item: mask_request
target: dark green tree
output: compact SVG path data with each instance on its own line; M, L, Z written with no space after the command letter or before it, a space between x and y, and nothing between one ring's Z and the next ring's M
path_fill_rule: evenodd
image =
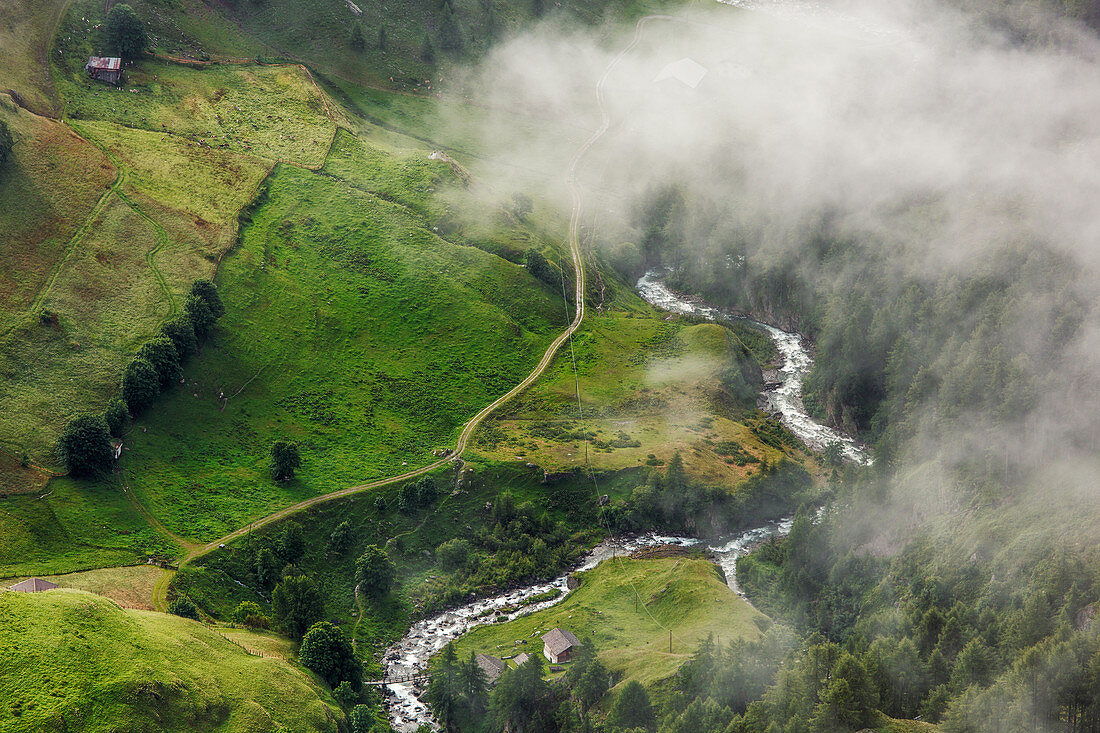
M127 61L132 61L140 56L146 49L149 41L144 24L129 4L119 4L112 7L103 26L105 51L110 55L116 55Z
M444 51L453 52L458 52L462 50L464 43L462 33L456 16L451 7L448 6L444 9L439 31L439 39L440 46Z
M297 469L302 464L297 443L277 439L273 444L270 452L272 477L278 480L289 480L293 478Z
M420 50L420 59L426 63L431 64L435 62L435 51L429 34L426 32Z
M460 730L461 712L463 705L462 684L459 675L459 664L452 644L448 643L444 648L438 660L435 664L425 698L434 716L445 731L452 733Z
M385 596L392 590L396 577L396 566L386 553L379 547L372 545L366 548L364 552L356 561L356 579L362 592L368 596L377 599Z
M277 582L284 564L277 559L271 549L267 547L263 547L256 553L255 564L255 570L258 582L265 589L271 588Z
M56 451L59 460L64 464L71 475L80 478L94 476L108 470L113 462L113 454L109 430L105 419L98 415L76 417L68 423L59 438Z
M281 529L276 542L276 551L281 559L288 563L296 563L305 555L305 541L302 527L296 522L290 522Z
M115 397L109 401L103 416L106 422L111 435L117 438L121 436L125 428L129 415L125 402L119 397Z
M173 341L167 337L161 336L144 343L135 358L147 360L153 367L157 374L159 383L162 390L179 380L182 374L180 358Z
M275 616L289 635L293 638L300 639L310 627L322 620L324 613L323 599L314 581L307 576L301 575L286 578L276 586L272 594L272 606Z
M531 0L531 8L532 14L535 18L539 18L543 16L544 10L544 0Z
M358 22L352 24L349 34L349 46L356 51L362 51L365 47L365 41L361 26Z
M626 729L643 728L647 730L653 730L656 726L656 717L650 699L644 688L639 682L632 680L625 685L613 704L608 716L608 724Z
M332 532L329 539L329 547L338 554L342 554L350 548L355 538L355 533L349 521L342 521Z
M189 294L184 303L184 312L191 322L197 342L202 343L208 338L214 327L216 319L205 299L193 294Z
M351 644L342 630L328 622L322 621L312 625L302 639L298 657L306 668L314 672L328 683L334 689L344 682L348 682L353 689L360 689L362 681L362 664L355 655Z
M192 321L186 316L181 316L162 325L160 330L162 334L173 341L181 362L197 351L197 341Z
M122 398L126 403L130 414L135 416L139 415L151 406L155 401L160 392L160 384L159 377L154 367L148 360L141 358L135 358L126 368L123 374L121 389Z
M5 121L0 120L0 171L9 158L13 150L14 140L9 127Z
M380 25L379 27L377 43L377 49L385 51L387 44L387 37L386 30L384 25Z
M530 249L526 251L525 262L525 267L530 274L545 284L555 289L560 287L561 283L561 277L559 271L547 261L545 257L538 251L534 249Z
M169 603L168 609L169 613L194 620L200 620L200 615L197 606L186 596L180 596Z
M467 721L482 721L488 708L489 694L489 684L485 672L477 662L475 653L471 652L468 658L461 664L459 673L463 688L465 711Z
M215 285L211 281L202 279L194 281L190 290L190 294L202 298L206 303L211 313L215 319L221 318L225 313L225 308Z
M550 721L552 711L548 706L551 698L549 685L542 677L542 655L534 654L521 667L503 672L491 694L489 707L495 729L505 731L536 731L545 729Z

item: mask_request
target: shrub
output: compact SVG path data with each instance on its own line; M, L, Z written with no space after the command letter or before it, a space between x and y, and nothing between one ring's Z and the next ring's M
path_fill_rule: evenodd
M389 593L394 584L396 576L396 567L394 563L384 551L378 547L373 545L366 548L365 552L356 560L356 578L362 591L367 595L374 598L380 598Z
M470 562L472 547L466 539L455 538L441 544L437 549L437 558L442 570L449 572L466 567Z
M357 688L353 686L348 680L344 680L333 690L333 696L342 707L346 709L350 709L355 705L360 702L362 696Z
M351 525L348 521L339 523L330 536L329 541L329 545L332 550L341 555L349 549L354 539L354 532Z
M288 480L293 479L296 469L302 464L297 444L283 440L276 440L273 444L271 450L271 470L273 478L277 480Z
M349 716L351 725L352 733L371 733L375 722L368 705L356 705L351 711Z
M109 54L115 54L129 61L139 57L145 50L148 45L148 39L143 22L128 4L119 4L111 8L104 25L104 47Z
M181 596L170 602L168 609L169 613L194 620L200 620L200 615L197 607L187 596Z
M231 615L232 620L238 623L243 623L248 616L253 615L264 615L263 609L256 603L252 601L242 601L234 610Z
M109 469L113 460L113 453L107 421L101 416L83 416L71 420L66 426L58 442L57 453L59 459L73 477L87 477L96 475Z
M110 434L115 437L121 437L129 415L125 402L120 397L115 397L110 401L105 409L103 417L108 427Z
M158 375L155 369L148 360L141 358L136 358L127 366L122 379L122 398L126 401L130 415L138 415L152 405L160 391L160 384Z
M545 284L555 289L559 287L561 282L561 278L560 274L554 266L550 264L538 250L530 249L526 252L525 267L530 274Z

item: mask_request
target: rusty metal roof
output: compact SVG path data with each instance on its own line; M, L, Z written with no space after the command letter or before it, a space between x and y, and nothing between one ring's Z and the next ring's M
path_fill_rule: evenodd
M116 57L93 57L89 58L86 68L100 70L111 70L116 71L121 69L121 59Z

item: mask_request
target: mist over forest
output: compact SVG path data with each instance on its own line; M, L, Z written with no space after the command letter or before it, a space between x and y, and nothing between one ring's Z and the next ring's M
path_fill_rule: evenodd
M628 282L650 269L665 268L674 289L804 333L816 347L816 362L803 398L812 413L859 436L875 449L873 470L838 470L832 484L835 499L819 524L803 521L787 540L743 562L764 607L864 660L869 687L889 715L947 720L944 730L1095 730L1100 659L1090 622L1098 596L1096 512L1100 231L1100 40L1086 24L1036 7L858 2L704 8L601 34L550 21L505 43L465 79L467 94L595 130L601 118L593 88L599 80L610 129L582 159L578 176L591 201L585 212L603 254ZM813 708L782 707L826 691L800 689L783 676L735 730L801 729ZM557 171L574 152L516 134L503 120L486 135L513 158ZM664 72L685 57L706 69L697 86ZM728 693L702 686L691 694L729 704ZM549 178L546 195L561 195L560 179Z

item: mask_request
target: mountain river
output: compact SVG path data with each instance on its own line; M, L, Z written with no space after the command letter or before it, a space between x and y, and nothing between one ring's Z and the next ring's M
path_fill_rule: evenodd
M788 428L811 447L818 450L833 442L840 443L845 458L860 463L869 463L870 459L857 443L849 437L815 421L806 413L801 400L802 380L812 365L812 359L804 347L800 336L748 318L691 302L666 288L658 272L647 272L636 285L641 296L655 306L674 313L697 315L715 321L742 321L764 330L772 337L783 360L776 379L779 386L765 393L770 407ZM404 638L386 650L383 659L386 679L400 678L425 670L430 657L451 641L480 625L497 621L498 616L508 620L550 607L562 601L569 592L567 573L551 581L515 589L498 596L479 600L415 623ZM736 582L735 561L762 540L789 532L793 520L785 518L718 540L707 546L712 558L722 568L731 590L743 596ZM434 725L426 705L420 699L421 687L415 683L394 683L382 688L392 727L401 733L410 733L423 724ZM663 536L650 533L635 537L606 540L595 547L575 570L588 570L613 556L660 544L696 545L702 542L696 538ZM521 605L526 600L557 589L558 595L552 599Z

